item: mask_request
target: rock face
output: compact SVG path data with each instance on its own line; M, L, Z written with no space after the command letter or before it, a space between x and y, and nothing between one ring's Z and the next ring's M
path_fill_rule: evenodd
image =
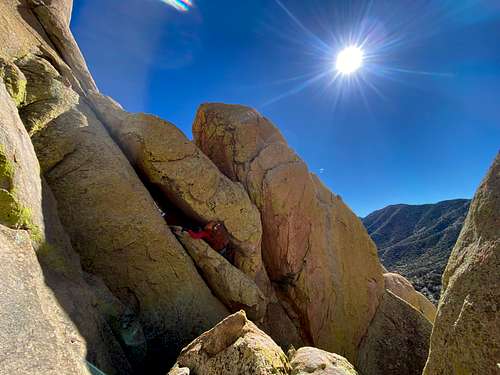
M16 229L27 229L31 231L32 235L40 240L43 232L43 220L41 199L42 195L41 182L38 177L40 169L34 150L21 120L14 102L11 98L3 82L0 81L0 136L0 224Z
M358 375L358 373L352 365L344 357L315 348L309 347L303 347L296 351L290 359L290 363L292 370L290 375L305 375L309 374L318 375Z
M1 55L7 63L21 68L8 71L9 85L17 89L19 100L9 102L5 98L5 89L2 84L1 105L10 105L10 108L2 108L1 116L18 116L15 104L17 104L26 126L30 130L42 171L58 203L60 218L76 250L80 254L84 270L102 278L113 294L138 317L148 343L148 364L155 366L155 359L161 357L162 362L169 353L175 357L179 348L229 314L223 304L215 298L197 271L190 257L167 227L152 198L119 148L113 141L86 101L86 94L96 88L68 28L68 15L62 9L71 2L22 1L21 7L17 0L1 1L0 13L7 22L0 25ZM9 166L2 175L2 202L5 195L10 200L8 214L12 225L31 230L39 227L43 238L45 217L41 213L42 193L37 162L23 171L21 167L12 180L11 163L3 163L3 159L19 160L24 148L31 147L28 137L23 144L5 142L1 165ZM79 282L60 296L64 306L74 313L73 319L79 318L74 308L81 303L79 286L85 286L85 298L93 296L85 282ZM42 253L44 261L57 268L62 253L46 245ZM61 266L60 272L51 278L52 286L60 288L65 277ZM37 184L14 181L24 175L38 178ZM9 208L13 205L11 185L22 186L16 190L16 209ZM113 366L120 373L128 373L124 366ZM95 364L107 372L114 373L102 364ZM107 333L97 330L92 333L107 337ZM90 323L98 310L86 317ZM111 332L109 324L102 323Z
M500 155L499 153L476 193L458 240L451 255L443 277L443 291L438 308L438 312L432 335L430 355L424 371L425 375L441 374L446 375L484 374L488 375L498 374L498 366L500 355L500 318L498 310L500 302Z
M407 303L387 290L367 333L360 346L357 366L360 372L365 375L421 375L427 358L432 325L423 315Z
M470 200L461 199L440 202L435 204L415 205L393 205L374 212L363 219L364 224L379 250L379 256L384 266L392 272L398 273L409 279L418 291L422 293L434 303L438 302L441 290L441 277L452 249L458 237L469 208Z
M251 202L244 188L239 184L233 182L223 175L209 159L173 125L154 116L143 114L129 114L119 108L114 102L102 96L94 95L93 102L101 114L105 123L131 162L149 182L157 187L164 193L166 198L195 221L205 223L211 221L222 221L232 237L232 245L237 249L236 263L241 270L254 279L262 269L260 246L262 231L259 212Z
M261 248L262 226L259 212L250 200L247 193L242 185L229 179L191 142L173 125L154 116L127 113L116 103L109 98L96 93L90 93L89 98L100 117L127 156L129 160L147 183L161 192L157 200L160 205L166 200L169 204L164 210L169 222L172 204L193 222L205 223L214 220L223 222L231 236L231 247L235 252L234 265L252 279L265 297L265 301L261 301L259 294L253 294L252 308L247 310L253 319L258 317L260 326L266 329L281 346L299 345L304 342L290 318L279 304L262 261ZM225 299L225 304L230 307L238 306L236 311L249 305L238 305ZM237 300L247 292L235 290L236 285L232 285L233 295L238 294ZM216 291L215 294L222 298L222 293ZM225 281L218 285L228 285ZM262 314L266 315L261 322Z
M71 322L59 307L51 291L45 286L42 272L36 258L28 233L20 230L12 230L0 225L0 261L2 265L2 278L0 278L0 301L2 308L0 315L0 373L25 375L40 374L54 375L66 373L79 374L90 374L84 365L85 349L85 342Z
M434 322L437 310L435 306L422 294L416 291L411 283L401 275L393 273L384 273L385 288L408 303L423 314L428 319L432 322Z
M275 286L282 304L300 328L303 337L318 347L344 355L348 358L355 359L358 346L376 310L383 288L382 268L378 260L375 247L359 220L339 198L328 191L317 178L311 175L305 165L286 144L281 134L270 122L255 111L246 107L220 104L205 104L200 107L193 128L196 144L228 177L243 184L261 213L263 229L263 259L270 278Z
M249 374L262 375L289 375L289 364L287 358L281 349L263 332L256 327L253 323L246 319L245 313L241 311L228 317L209 331L199 337L183 349L174 368L170 371L169 375L188 373L188 368L192 374L205 375L245 375Z
M192 239L188 232L176 231L176 235L195 263L213 293L232 311L243 309L253 321L261 321L265 314L267 305L265 297L254 281L241 271L230 263L221 255L212 249L206 242Z

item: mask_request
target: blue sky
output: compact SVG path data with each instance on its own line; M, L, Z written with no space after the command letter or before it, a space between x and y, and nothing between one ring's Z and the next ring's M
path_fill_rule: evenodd
M127 110L154 113L174 123L190 137L193 118L200 103L213 101L243 104L256 108L279 127L291 145L315 173L361 217L391 203L429 203L447 199L471 197L500 147L500 3L496 0L383 0L366 1L344 0L197 0L188 12L181 12L159 0L75 0L72 28L101 91L119 101ZM334 58L342 46L362 43L366 54L366 65L349 79L335 77Z

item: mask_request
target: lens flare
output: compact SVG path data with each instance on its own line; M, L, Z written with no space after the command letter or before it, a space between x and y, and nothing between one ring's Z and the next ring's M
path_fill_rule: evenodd
M193 6L193 5L192 1L188 0L160 0L164 3L174 8L179 11L184 12L186 12L190 10Z
M348 75L355 72L362 66L364 55L363 51L359 47L353 46L342 49L337 56L336 63L336 68L340 73Z

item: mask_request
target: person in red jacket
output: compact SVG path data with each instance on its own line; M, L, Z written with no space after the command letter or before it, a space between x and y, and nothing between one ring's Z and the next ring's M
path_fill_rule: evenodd
M194 239L204 239L212 248L220 253L224 256L226 256L226 252L229 241L229 234L227 230L222 222L212 221L207 223L202 231L197 232L190 230L188 230L189 235Z

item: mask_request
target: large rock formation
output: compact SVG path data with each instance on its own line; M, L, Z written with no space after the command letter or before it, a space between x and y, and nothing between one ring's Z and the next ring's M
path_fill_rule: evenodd
M428 319L432 322L434 322L437 310L435 306L422 294L416 291L412 284L407 279L400 275L395 273L385 273L384 275L385 285L386 289L390 291L397 296L404 300L424 315Z
M245 375L249 374L260 375L288 375L290 369L288 360L281 348L274 343L272 339L259 329L253 323L246 319L245 313L241 311L228 317L209 331L200 336L183 349L174 368L170 371L169 375L179 374L181 368L186 368L185 373L191 373L201 375Z
M311 175L306 166L288 146L279 132L270 122L255 111L246 107L220 104L205 104L199 109L193 128L196 143L228 177L243 184L261 213L263 228L263 257L267 271L279 294L281 302L309 342L321 348L339 353L351 359L356 359L357 348L375 313L383 288L382 269L378 260L375 247L359 220L340 199L326 189L316 177Z
M173 125L152 115L140 114L130 114L122 110L118 105L108 98L96 94L91 97L94 104L112 135L124 151L130 161L147 180L162 191L167 199L174 204L186 215L196 222L223 221L231 237L232 244L236 249L236 265L244 272L255 279L259 272L263 272L260 248L262 230L259 212L251 202L244 188L239 184L231 181L178 129Z
M436 374L449 375L481 374L488 375L498 374L499 369L500 351L499 339L500 335L500 315L498 310L500 303L500 154L498 154L492 166L478 189L472 202L460 236L453 250L443 277L443 291L438 308L438 312L433 331L429 358L423 375L432 375Z
M2 276L0 280L0 303L2 307L0 314L0 374L28 375L39 374L53 375L67 373L76 374L90 374L86 368L84 361L85 353L85 342L72 323L60 308L50 290L46 287L41 269L39 265L28 233L21 230L12 230L0 225L0 262L2 266Z
M173 125L154 116L142 114L132 114L125 112L114 100L97 93L89 93L89 99L99 116L145 182L159 192L156 196L157 202L165 212L166 221L172 220L172 206L193 223L204 223L215 220L224 222L231 237L230 247L235 251L234 265L254 281L264 296L264 300L257 294L253 294L259 301L257 306L255 297L252 303L253 307L243 304L234 311L235 303L221 297L221 291L214 291L233 312L246 307L246 311L254 318L258 317L260 326L264 328L282 345L298 345L304 342L290 318L278 303L262 261L261 250L262 225L259 212L250 200L247 193L242 185L229 179L191 142ZM233 295L248 293L244 291L236 291L233 284ZM228 285L227 279L218 285ZM237 270L231 270L230 274L238 274Z
M191 339L212 326L227 314L226 308L215 298L198 273L191 259L170 231L150 195L125 157L86 102L84 94L95 89L76 44L67 41L70 36L67 13L58 11L60 2L21 1L8 0L0 4L2 19L8 20L0 25L1 56L6 64L16 64L20 69L0 69L9 86L26 126L30 131L46 179L57 200L61 220L82 260L83 269L91 273L100 276L115 296L138 316L149 345L148 363L154 367L155 358L176 355L178 350ZM34 175L38 180L37 184L19 183L20 189L12 189L11 162L21 160L21 154L35 155L24 150L31 146L27 137L22 144L8 142L2 153L8 160L6 172L2 176L2 198L9 199L8 224L31 230L31 234L43 238L45 217L41 214L42 196L38 163L20 169L14 178ZM77 285L87 288L86 292L91 293L85 283L78 283L66 293L61 293L61 303L70 310L81 303ZM52 251L52 247L44 245L42 253L44 260L57 268L58 258L65 258L64 252ZM50 278L53 287L62 287L64 272ZM2 116L18 116L14 105L10 104L10 108L1 108ZM6 93L2 91L1 106L7 105ZM115 365L115 369L121 373L127 373L124 366ZM110 368L101 364L97 366L113 374ZM105 332L97 330L96 335L106 336ZM88 314L88 323L94 315ZM104 349L96 344L95 350Z
M382 301L368 330L360 345L357 366L361 373L365 375L421 375L427 358L432 325L423 315L401 299L390 292L386 291Z
M392 205L376 211L364 218L363 222L372 238L377 245L380 259L384 266L392 272L398 273L410 280L417 290L422 293L434 303L438 302L441 290L441 277L452 249L456 242L469 208L470 200L462 199L455 199L432 204L418 205L408 205L404 204Z
M3 63L3 78L8 86L0 81L0 223L15 229L24 229L28 231L42 268L45 281L52 291L57 301L74 324L83 338L78 341L81 348L80 353L90 361L111 374L126 374L131 372L130 366L112 332L93 306L94 296L84 281L78 258L74 252L58 218L57 206L49 187L40 179L40 168L27 132L24 127L15 105L24 102L26 85L24 76L13 64ZM23 311L9 311L2 319L2 324L7 324ZM85 341L90 347L85 350ZM18 305L22 310L25 305Z

